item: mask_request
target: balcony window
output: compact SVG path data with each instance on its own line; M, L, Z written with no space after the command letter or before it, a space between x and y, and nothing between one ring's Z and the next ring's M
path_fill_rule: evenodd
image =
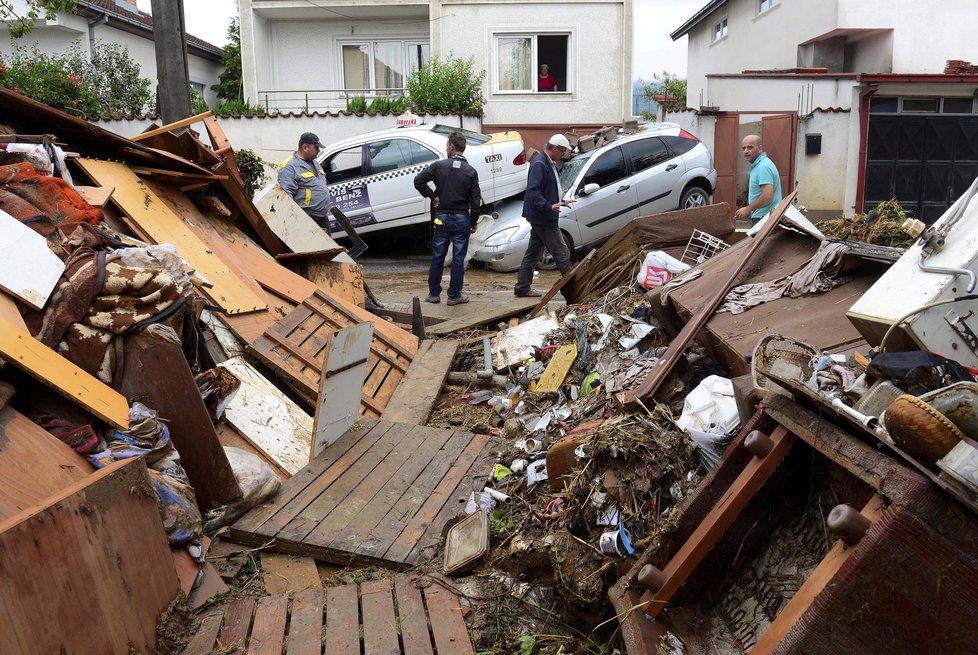
M343 77L343 88L356 94L371 95L397 94L405 87L407 76L411 71L423 67L430 58L430 47L429 43L396 41L370 41L372 42L346 43L341 44L341 65Z
M571 85L570 34L501 34L494 37L495 58L494 93L503 93L567 92L572 90ZM545 70L547 74L544 78L540 76Z

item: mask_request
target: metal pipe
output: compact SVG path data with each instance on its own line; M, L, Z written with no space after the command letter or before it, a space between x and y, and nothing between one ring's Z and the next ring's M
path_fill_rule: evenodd
M833 398L831 404L832 407L847 415L867 428L875 432L880 428L878 417L863 414L846 405L840 398Z
M976 284L976 276L974 272L969 269L963 268L951 268L931 266L924 264L924 252L922 251L918 258L917 264L919 269L924 272L950 275L957 276L964 275L968 277L968 283L966 289L969 294L974 291Z
M492 357L490 343L490 338L487 336L483 338L484 369L488 371L493 371L492 361Z

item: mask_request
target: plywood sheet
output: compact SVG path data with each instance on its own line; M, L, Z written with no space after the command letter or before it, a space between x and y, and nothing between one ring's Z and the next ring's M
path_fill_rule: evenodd
M271 184L258 192L254 199L254 204L272 231L295 253L307 253L334 249L339 246L326 232L323 228L316 224L310 216L298 206L290 196L276 184Z
M182 258L202 275L212 286L207 294L228 313L237 314L263 310L268 305L251 289L229 270L227 266L153 191L126 164L81 158L77 160L81 168L101 186L116 186L112 200L123 211L130 221L134 223L156 243L172 243Z
M0 208L0 288L17 297L38 311L43 308L65 268L64 264L50 249L45 238Z
M542 376L533 387L533 391L544 393L555 393L559 390L576 359L578 354L576 343L562 346L555 352Z
M373 333L373 323L361 323L337 331L328 335L319 392L316 404L312 445L310 453L311 459L319 455L325 447L334 442L354 424L359 416L360 400Z
M0 319L5 319L10 323L27 332L27 327L14 299L0 290Z
M128 405L126 398L34 338L30 333L15 326L0 316L0 357L25 371L113 426L125 430L129 426Z
M88 203L93 206L100 207L104 206L109 200L114 191L114 187L75 186L75 188L84 199Z
M179 591L179 584L153 492L142 457L114 463L67 487L43 502L0 523L0 604L4 627L0 635L0 653L51 653L68 652L79 655L127 655L132 650L148 653L155 652L157 618Z
M294 474L309 462L309 454L313 431L313 418L240 356L219 364L241 380L241 386L226 408L225 418L242 436L265 456L290 475Z

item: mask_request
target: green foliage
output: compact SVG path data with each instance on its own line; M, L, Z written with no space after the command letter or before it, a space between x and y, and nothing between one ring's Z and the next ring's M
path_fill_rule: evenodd
M404 112L410 105L409 99L405 96L377 96L371 102L367 111L374 113L390 113L399 114Z
M191 115L195 115L209 111L209 107L203 95L192 86L188 88L191 102Z
M213 108L213 113L218 114L243 115L249 116L256 115L265 115L266 111L265 107L258 105L252 105L242 100L227 100L220 103Z
M492 534L498 536L508 536L515 528L515 524L512 518L508 516L506 509L499 508L492 511L488 517L489 529Z
M533 655L537 645L536 638L531 635L524 635L519 637L520 650L518 655Z
M646 110L641 113L641 118L645 121L656 121L656 115L647 110Z
M55 108L89 118L137 114L145 109L150 100L150 80L140 77L140 67L120 45L98 42L90 60L76 45L66 54L46 54L37 49L16 48L0 62L0 84Z
M223 71L220 75L218 84L212 85L211 90L215 92L220 99L227 101L235 101L244 102L242 74L240 29L238 17L233 17L227 31L228 40L223 49L222 58Z
M63 55L49 55L36 50L29 51L18 47L11 53L0 58L0 85L55 108L84 117L97 116L100 112L99 98L96 93L75 70L75 66Z
M644 89L645 98L651 100L657 95L670 96L675 99L665 102L658 102L664 111L673 111L686 108L687 80L664 71L661 75L653 73L653 83L645 84Z
M422 68L412 72L407 81L408 94L415 112L435 114L468 114L481 115L485 99L482 93L482 87L486 71L474 72L474 58L464 59L454 59L451 55L444 61L434 57Z
M272 166L253 151L249 149L242 149L235 152L235 161L241 173L245 188L249 197L253 197L256 192L266 184L269 178L267 172L267 168Z
M354 113L363 113L367 111L367 107L366 98L362 95L355 95L357 96L352 96L347 99L347 104L346 111Z
M9 21L8 27L11 37L19 38L31 32L38 19L50 20L55 18L58 11L73 14L77 11L77 0L27 0L25 11L22 9L16 10L10 0L0 0L0 21Z

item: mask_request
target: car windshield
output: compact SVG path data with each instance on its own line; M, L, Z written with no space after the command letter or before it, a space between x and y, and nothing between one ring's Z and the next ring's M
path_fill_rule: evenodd
M560 174L560 178L562 195L568 191L574 182L582 168L588 161L592 153L577 156L570 160L564 162L563 167Z

